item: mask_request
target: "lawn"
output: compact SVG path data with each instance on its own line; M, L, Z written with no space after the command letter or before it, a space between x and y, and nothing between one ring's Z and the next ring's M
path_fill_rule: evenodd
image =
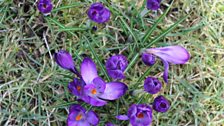
M99 126L104 126L106 122L111 122L120 126L127 126L129 121L119 121L114 117L119 114L126 114L129 106L134 103L152 103L154 98L159 95L163 95L170 101L171 105L170 109L165 113L153 112L153 119L152 126L222 126L224 125L224 11L224 0L173 0L163 0L158 11L151 11L146 9L144 0L100 0L111 12L111 17L109 21L103 24L99 24L95 23L89 19L86 13L91 3L96 2L91 0L53 0L54 7L50 15L45 16L37 10L37 1L25 0L0 0L0 114L0 126L33 126L37 125L44 126L65 126L68 113L68 109L70 105L80 103L88 110L92 109L97 113L100 118ZM128 58L129 64L125 71L126 79L120 80L128 85L129 89L124 96L118 100L109 102L106 106L100 107L95 107L85 103L77 101L75 96L70 93L67 88L68 84L75 76L75 75L61 68L55 63L53 55L61 49L64 49L71 53L74 59L78 70L83 58L87 56L92 58L95 63L96 63L99 75L108 82L112 80L105 70L105 62L111 56L117 54L123 54ZM180 45L187 49L191 56L190 60L184 65L170 65L169 78L168 85L162 81L163 67L161 60L157 60L156 64L150 67L143 64L140 54L143 49L151 47L161 47L171 45ZM144 79L148 76L154 76L159 78L163 84L163 89L157 94L153 95L143 92ZM95 26L97 30L92 29Z

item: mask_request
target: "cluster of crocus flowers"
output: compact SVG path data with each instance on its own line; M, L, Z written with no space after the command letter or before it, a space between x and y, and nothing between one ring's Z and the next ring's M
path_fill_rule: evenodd
M80 68L80 73L76 68L73 60L71 54L64 50L59 50L54 56L56 62L60 67L73 73L77 75L77 77L73 79L73 81L68 84L69 91L79 99L93 106L103 106L107 104L109 100L114 100L118 99L125 94L128 89L127 85L121 82L115 81L109 82L105 82L98 74L97 70L96 65L92 59L85 57L81 63ZM182 64L186 63L190 59L190 55L186 49L180 46L167 46L169 47L152 48L144 50L142 54L142 60L146 65L151 66L155 63L157 56L163 61L164 65L164 75L163 77L166 83L168 79L168 69L169 63L178 64ZM160 95L153 100L152 108L150 104L133 104L129 109L127 115L120 115L116 116L117 119L122 120L129 120L132 125L135 126L142 125L146 126L151 124L152 120L152 114L153 110L160 112L167 112L170 107L170 103L164 96ZM79 105L72 105L69 110L69 115L67 121L68 126L72 126L75 125L79 126L86 125L98 125L99 120L95 113L92 111L85 112L87 111ZM106 62L106 69L110 77L116 80L125 78L124 72L128 65L128 61L126 57L120 54L110 57ZM162 83L157 79L159 78L149 76L145 79L144 84L144 90L152 95L158 93L162 87ZM111 122L106 125L113 125ZM93 118L92 120L89 118Z
M168 100L164 97L163 96L159 96L155 98L153 104L152 104L153 109L151 107L150 105L146 104L132 104L129 108L127 114L128 115L117 115L116 118L120 120L129 120L131 125L134 126L148 126L152 123L153 117L152 115L153 111L154 108L155 111L160 112L166 112L170 108L170 104Z
M102 106L107 104L107 100L114 100L118 99L122 96L124 95L128 88L125 83L115 81L106 83L102 78L98 76L97 69L95 63L89 58L84 58L81 64L80 69L80 73L76 70L72 57L67 51L63 50L62 50L57 53L56 52L54 58L55 56L56 63L64 69L69 70L77 75L78 75L79 78L74 78L74 80L73 81L69 83L68 88L71 93L76 96L81 100L94 106Z
M125 83L117 81L126 78L124 72L128 65L128 60L123 54L115 55L107 59L105 66L108 74L114 80L111 82L107 82L102 78L98 75L97 66L91 58L85 57L82 61L80 67L80 71L78 71L71 55L71 54L64 50L60 50L59 52L55 53L54 57L57 64L62 68L76 74L76 77L68 85L68 89L70 93L77 97L77 99L96 107L107 105L108 101L120 99L128 90L128 87ZM186 49L181 46L169 46L165 47L153 48L145 49L142 53L142 61L148 66L153 66L156 61L157 56L163 61L164 67L163 78L166 83L168 83L168 77L169 63L176 64L184 64L190 59L190 55ZM153 111L160 112L167 112L170 107L170 103L164 96L160 95L153 100L152 104L142 103L144 104L133 104L130 106L126 115L117 115L116 118L120 120L129 120L130 124L134 126L147 126L151 124L153 119ZM78 104L70 105L67 121L67 126L87 126L94 125L94 126L99 124L99 119L97 115L94 111L90 110L86 111L86 109ZM102 3L98 2L92 4L88 10L87 14L91 20L99 24L107 22L110 18L111 13ZM162 87L162 84L158 78L149 76L145 79L144 84L144 91L148 93L153 95L159 93ZM51 12L53 6L50 0L39 0L38 8L43 14L47 14ZM147 0L147 8L153 10L158 10L160 6L161 0ZM108 126L114 126L110 122L105 125Z
M86 57L83 60L80 67L80 73L78 72L76 68L73 60L71 54L64 50L61 50L54 54L55 62L62 68L66 70L68 70L77 75L77 78L74 78L73 81L68 84L68 88L70 92L74 95L78 97L78 99L83 101L93 106L102 106L106 105L108 101L118 99L125 94L128 88L124 83L116 81L109 82L105 82L102 78L98 76L96 65L93 61L92 59ZM96 115L93 111L86 112L84 108L79 105L72 105L69 110L69 115L67 121L67 125L70 126L76 125L78 126L93 125L97 125L99 121L98 117ZM118 60L120 60L119 57Z
M45 15L49 14L52 10L53 9L53 5L51 1L52 0L39 0L37 7L41 13L45 14Z

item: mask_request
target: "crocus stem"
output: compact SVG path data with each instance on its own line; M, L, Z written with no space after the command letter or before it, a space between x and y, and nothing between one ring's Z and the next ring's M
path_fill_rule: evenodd
M74 68L70 70L72 72L78 76L78 77L82 77L81 76L77 69L74 67Z

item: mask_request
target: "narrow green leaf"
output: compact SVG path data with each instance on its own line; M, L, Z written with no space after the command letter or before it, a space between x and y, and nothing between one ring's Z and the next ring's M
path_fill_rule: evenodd
M148 39L151 35L152 33L156 28L156 27L158 24L159 23L163 20L169 11L173 3L173 0L169 7L159 18L153 25L152 27L148 29L148 30L143 38L142 43L144 44Z
M7 10L8 10L8 6L4 8L4 6L0 11L0 13L4 14L2 16L1 14L0 25L2 23L4 18L5 18Z
M150 44L145 47L148 48L156 42L162 38L175 28L176 28L176 26L185 20L188 16L187 14L185 17L183 17L180 19L174 24L167 29L155 38L149 43Z
M131 29L124 19L121 17L120 16L121 21L128 30L132 36L136 44L137 43L138 43L137 37L136 36Z
M85 31L89 29L85 28L80 28L76 27L78 28L63 28L58 30L59 32L66 31Z
M127 67L124 72L125 74L135 63L135 62L138 58L140 54L138 52L133 58Z
M52 12L55 12L60 10L67 9L75 7L79 7L85 5L85 3L83 3L77 2L77 3L64 6L53 9Z
M149 75L149 74L153 67L149 67L144 73L137 81L138 84L140 82L143 81L144 78ZM157 65L157 63L153 65L153 66Z

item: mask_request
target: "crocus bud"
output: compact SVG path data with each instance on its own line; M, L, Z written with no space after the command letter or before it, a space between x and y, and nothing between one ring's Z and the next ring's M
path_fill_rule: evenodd
M145 65L151 66L154 65L156 60L155 61L155 56L151 54L146 53L142 53L142 61L143 61Z
M117 79L121 79L125 78L125 77L124 73L123 73L128 65L128 61L126 57L122 55L115 55L111 57L106 61L106 69L108 73L108 75L112 78Z
M162 85L160 81L156 78L152 77L149 77L145 79L144 84L144 90L149 93L151 94L155 94L159 92L161 89Z
M160 4L161 0L147 0L147 9L154 10L158 10L160 8Z
M90 19L97 23L103 23L107 22L110 18L110 11L106 8L99 2L95 3L93 3L90 7L87 13Z
M51 0L39 0L38 5L38 7L39 11L43 13L44 14L48 14L52 11L53 7Z
M54 54L54 57L56 62L60 67L64 69L69 70L74 73L77 74L77 71L74 64L72 57L68 52L64 50L60 50L60 51Z
M166 98L162 96L159 96L155 98L153 104L153 109L158 112L164 112L168 111L170 107L170 103L169 102Z

